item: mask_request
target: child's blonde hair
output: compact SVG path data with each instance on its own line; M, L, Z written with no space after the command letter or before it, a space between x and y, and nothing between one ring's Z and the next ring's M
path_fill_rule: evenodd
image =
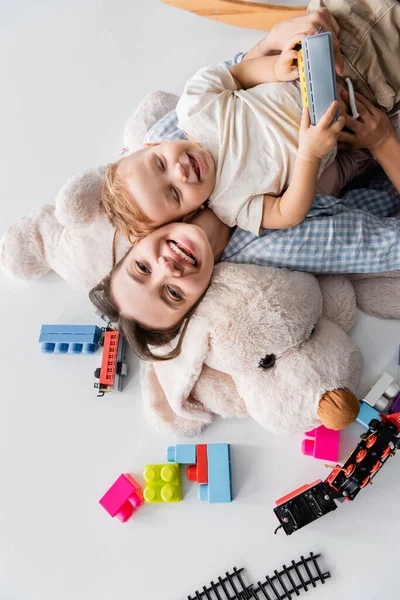
M117 169L120 161L107 166L105 174L105 179L102 191L102 203L110 221L116 228L119 233L131 241L132 236L136 238L142 238L149 234L156 228L152 221L138 208L134 200L124 186L123 178L117 174Z

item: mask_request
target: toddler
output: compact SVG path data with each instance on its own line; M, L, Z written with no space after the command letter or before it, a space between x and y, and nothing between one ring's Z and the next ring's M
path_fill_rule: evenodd
M229 67L223 64L200 70L187 84L177 107L179 127L186 132L188 139L151 145L109 167L102 200L111 220L122 233L142 236L165 223L189 217L207 201L219 218L230 226L237 225L258 235L261 228L276 229L292 227L304 220L310 210L316 191L335 195L360 169L354 154L344 154L352 168L343 168L343 161L335 159L337 141L345 121L343 115L335 122L331 122L338 105L334 103L316 126L310 126L307 112L301 112L301 101L295 62L298 54L293 48L300 39L296 35L278 56L261 56ZM386 154L384 167L390 178L396 158L392 154L388 171ZM312 216L317 216L319 207L313 206ZM354 123L348 119L346 125L354 130ZM316 180L325 171L321 180Z

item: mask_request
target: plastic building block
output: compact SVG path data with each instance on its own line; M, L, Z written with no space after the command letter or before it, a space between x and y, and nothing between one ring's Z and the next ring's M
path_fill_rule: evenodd
M156 464L146 465L144 472L145 486L143 492L143 496L146 503L169 502L178 502L182 500L180 473L180 465L175 463L169 463L165 464Z
M369 426L369 422L373 419L380 419L378 411L365 402L360 402L360 411L356 420L362 426L367 430Z
M391 412L393 413L400 412L400 393L395 399L390 409Z
M195 481L201 484L206 484L208 481L208 472L207 449L207 444L198 444L196 447L196 465L188 465L186 472L187 479L190 481Z
M294 595L299 596L301 591L315 588L318 582L325 583L331 576L329 571L325 572L317 562L321 555L311 552L306 558L302 555L298 561L292 560L290 565L282 565L281 570L275 570L273 575L265 577L263 581L259 581L255 584L246 584L245 579L244 569L233 567L232 572L226 572L200 589L195 591L193 595L187 596L187 600L204 600L213 598L235 600L253 599L260 600L275 598L282 600L291 600Z
M300 86L303 106L309 108L310 122L313 125L317 124L319 120L337 97L336 88L336 79L333 56L333 49L332 36L330 32L325 32L305 37L302 41L299 53L298 64L300 80ZM333 119L336 120L339 114L338 111Z
M200 484L199 489L199 499L211 503L232 502L231 475L230 452L230 444L207 444L207 451L208 473L208 484Z
M43 353L51 353L62 354L66 353L75 354L92 354L97 350L102 336L102 332L100 328L96 326L74 325L62 325L56 324L54 325L42 325L39 340L42 345L41 349Z
M99 501L100 505L109 513L111 517L116 517L122 522L126 522L137 508L143 504L143 497L141 487L130 474L122 474L114 483L106 493Z
M185 464L192 465L196 464L196 445L192 444L186 444L173 446L168 447L166 457L168 462L172 462L180 464Z
M304 434L314 439L304 439L302 443L302 453L308 456L313 456L314 458L328 460L337 462L338 458L339 442L340 432L335 430L329 429L322 425Z
M400 386L395 381L393 377L387 373L383 373L379 379L363 400L379 412L386 412L390 409L391 405L400 392Z

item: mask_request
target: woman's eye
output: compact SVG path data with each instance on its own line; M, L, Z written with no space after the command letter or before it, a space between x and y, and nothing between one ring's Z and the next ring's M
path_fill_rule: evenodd
M172 288L168 286L167 285L167 289L169 294L172 298L173 300L180 301L182 300L182 296Z
M150 272L150 271L144 264L137 261L136 260L135 264L137 271L141 273L149 274Z
M177 202L178 206L182 205L181 204L181 200L180 195L178 191L175 187L172 187L172 194L175 201Z
M160 170L165 171L165 166L163 160L159 157L157 157L158 167L159 165Z

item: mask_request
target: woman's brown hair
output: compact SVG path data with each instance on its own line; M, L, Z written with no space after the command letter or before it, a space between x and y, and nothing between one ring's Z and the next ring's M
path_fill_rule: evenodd
M190 318L203 298L209 286L182 319L175 325L169 328L156 330L144 326L134 319L125 316L121 313L112 291L112 283L113 277L120 267L124 258L114 266L112 270L101 282L91 289L89 293L89 297L93 305L104 315L113 322L118 322L119 329L126 339L127 343L140 359L152 361L164 361L172 359L180 354L182 343ZM151 347L156 348L166 345L180 334L178 342L174 348L168 353L160 356L152 352Z

